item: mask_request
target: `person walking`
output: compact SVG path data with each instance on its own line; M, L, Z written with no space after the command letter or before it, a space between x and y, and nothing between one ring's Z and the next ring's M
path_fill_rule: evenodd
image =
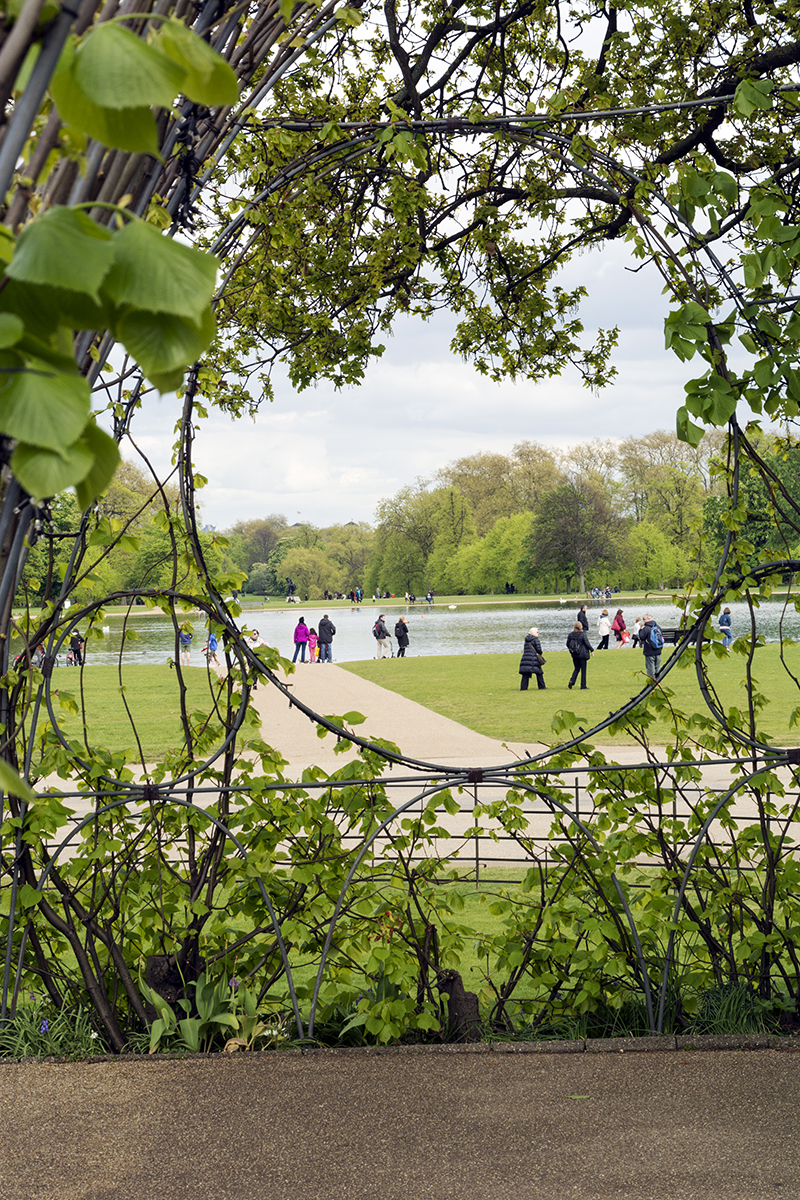
M623 635L626 630L626 623L625 623L622 609L618 609L613 621L611 627L615 635L616 642L618 648L623 645Z
M650 614L645 614L643 626L639 634L639 641L643 649L646 673L650 679L655 680L660 669L661 655L664 642L663 635L659 627Z
M641 631L644 623L643 618L637 617L635 620L634 628L632 638L633 646L636 647L639 643Z
M396 623L394 632L398 645L397 658L405 657L405 653L409 643L409 638L406 618L401 616Z
M608 610L604 608L598 620L598 633L600 637L600 641L597 648L599 650L607 650L609 647L609 638L611 630L611 625Z
M378 654L375 656L383 660L386 649L391 649L388 630L385 624L385 615L381 613L373 628L373 633L377 642Z
M577 614L576 621L580 623L582 628L588 632L589 623L587 611L587 605L583 604L580 608Z
M77 627L71 634L69 642L69 648L73 656L73 664L77 666L81 666L83 661L82 657L84 642Z
M732 618L730 608L726 606L719 618L719 625L720 631L723 635L723 647L729 650L732 643Z
M304 619L300 617L294 631L294 653L292 662L296 662L299 652L301 656L301 662L305 662L305 656L308 639L308 628Z
M214 664L219 667L220 665L217 655L218 642L216 636L213 632L209 632L208 640L206 650L207 664Z
M587 690L586 676L588 660L592 657L593 651L586 631L580 621L576 621L573 630L567 635L566 644L572 657L574 669L567 688L572 689L580 672L581 678L581 690Z
M181 665L190 665L190 650L193 634L189 629L187 625L182 625L179 631L180 655Z
M319 659L320 663L328 662L332 664L332 640L336 633L336 627L329 618L328 614L325 613L319 625L318 635L319 643Z
M538 628L532 627L524 640L522 656L519 664L520 684L520 690L528 690L531 674L536 675L539 690L546 690L546 685L544 680L543 665L544 659L541 643L538 634Z

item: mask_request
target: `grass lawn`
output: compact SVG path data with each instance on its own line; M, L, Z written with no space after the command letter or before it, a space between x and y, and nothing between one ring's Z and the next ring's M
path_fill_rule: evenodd
M147 762L151 762L183 744L178 685L175 670L165 665L138 665L124 668L125 695ZM117 666L88 666L84 671L61 669L53 677L59 692L69 693L80 706L82 680L89 742L113 752L130 748L135 763L138 757L134 732L121 695ZM189 709L209 713L212 709L211 680L205 667L183 668ZM59 723L68 737L83 740L81 718L56 705Z
M545 669L546 691L538 691L533 678L529 692L519 691L519 654L461 655L340 663L344 669L415 701L482 734L505 741L552 743L552 716L561 709L577 715L577 724L589 729L636 695L645 683L641 651L613 649L595 654L588 666L588 691L568 690L567 685L572 670L568 652L548 652ZM770 701L759 722L777 745L800 745L800 730L789 725L791 714L800 703L800 694L780 662L778 644L770 644L756 650L754 677ZM725 709L746 705L744 674L745 658L734 652L723 659L711 658L709 674ZM664 683L674 694L674 705L685 712L707 712L698 688L692 655L689 669L674 668ZM784 649L790 668L800 676L800 646ZM603 745L623 744L630 739L604 731L599 739ZM667 737L667 724L659 723L650 737L657 742ZM673 649L666 647L661 659L665 666Z

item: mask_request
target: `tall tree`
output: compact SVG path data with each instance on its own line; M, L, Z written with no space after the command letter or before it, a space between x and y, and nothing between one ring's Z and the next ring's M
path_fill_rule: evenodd
M468 504L476 532L481 536L486 534L500 517L508 516L516 510L517 500L512 480L512 467L508 456L483 451L458 459L438 471L436 478L444 485L458 490Z
M564 478L559 455L538 443L528 440L524 440L514 445L511 458L512 468L509 485L514 497L514 512L529 512L534 510L542 496L556 487Z
M587 571L604 567L615 560L618 550L615 540L621 526L621 522L602 490L593 480L578 476L554 489L541 499L528 540L529 562L535 570L564 573L569 576L577 575L579 590L585 593Z
M227 532L230 537L241 541L242 553L242 565L246 571L256 562L265 563L287 529L286 516L274 513L264 518L257 518L236 522Z

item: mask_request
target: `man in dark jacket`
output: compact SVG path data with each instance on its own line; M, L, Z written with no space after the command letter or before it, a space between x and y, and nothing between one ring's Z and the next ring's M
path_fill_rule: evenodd
M661 657L662 650L651 643L651 634L654 627L658 628L651 614L645 614L644 623L639 633L639 642L643 649L646 672L649 678L655 680L660 669Z
M319 652L319 663L332 662L332 648L331 644L336 631L336 627L329 618L328 614L325 614L319 624L318 634Z
M406 617L400 616L396 624L394 632L398 645L397 657L400 658L404 657L409 644L409 638Z
M519 673L521 677L520 690L527 690L532 673L536 675L539 690L545 690L546 686L540 657L543 657L541 642L538 635L538 628L532 627L524 640L523 651L519 667Z
M385 650L390 649L389 636L388 630L385 624L385 615L381 613L374 627L374 631L377 642L378 652L377 657L383 659Z
M580 623L583 629L588 631L589 625L587 610L587 605L583 604L577 614L576 621Z
M565 642L573 660L573 672L568 685L571 690L580 672L581 678L581 690L587 690L586 677L587 662L593 653L592 647L587 634L580 622L576 621L573 630L569 634Z

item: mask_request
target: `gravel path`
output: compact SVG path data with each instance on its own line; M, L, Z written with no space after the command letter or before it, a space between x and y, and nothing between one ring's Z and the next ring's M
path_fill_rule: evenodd
M229 1058L82 1064L3 1065L0 1069L0 1099L5 1117L0 1132L0 1196L20 1200L413 1200L755 1200L800 1196L797 1126L800 1054L773 1051L633 1054L473 1054L456 1051L429 1054L361 1052L299 1056L270 1053Z

